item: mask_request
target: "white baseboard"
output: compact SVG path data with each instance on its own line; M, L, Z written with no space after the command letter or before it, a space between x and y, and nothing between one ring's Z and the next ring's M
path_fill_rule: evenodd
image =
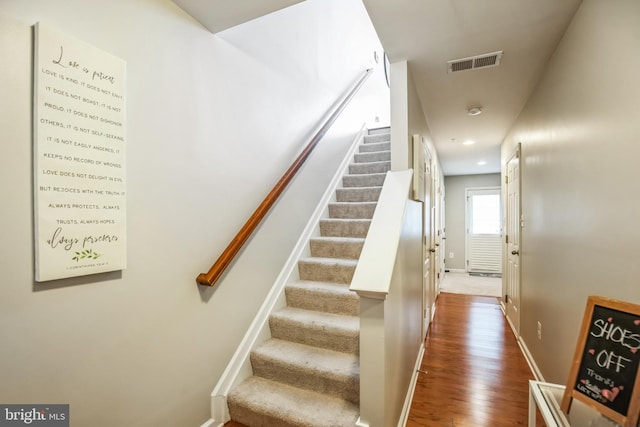
M534 376L537 381L545 382L544 378L541 373L533 357L525 343L523 339L520 336L518 339L518 343L525 358Z
M507 316L506 311L506 305L502 310L506 320L516 339L519 340L520 334L519 336L519 332L515 327L513 323L512 323L510 318Z
M211 394L211 412L212 418L202 427L219 427L230 420L227 402L227 397L230 390L252 374L249 356L252 350L261 342L269 338L268 319L274 309L285 304L283 295L285 286L297 271L297 264L304 252L308 247L308 241L319 226L319 222L349 166L360 143L363 139L366 132L364 124L354 139L348 152L319 202L290 255L237 349Z
M425 350L424 341L423 341L420 347L419 353L414 367L413 374L408 392L406 397L398 424L398 427L405 427L407 422L413 397L423 358Z
M514 326L506 314L506 308L503 302L501 302L500 307L503 314L514 335L523 355L529 366L532 373L537 381L545 382L544 378L541 373L533 357L521 336L519 335Z
M537 381L545 381L533 357L521 336L518 333L509 318L506 314L506 308L503 302L500 307L503 314L514 335L523 355L529 366L532 373Z

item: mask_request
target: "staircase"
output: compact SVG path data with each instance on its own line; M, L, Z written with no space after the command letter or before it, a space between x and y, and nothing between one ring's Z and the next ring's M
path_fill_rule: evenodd
M272 313L269 320L271 338L253 350L251 354L252 375L232 390L227 399L231 420L252 427L272 426L277 427L323 427L354 426L359 416L359 297L349 287L387 171L390 170L390 139L389 128L369 131L349 167L341 188L336 189L335 201L328 205L328 217L320 220L320 236L309 240L310 257L298 260L299 280L286 284L285 291L287 306Z

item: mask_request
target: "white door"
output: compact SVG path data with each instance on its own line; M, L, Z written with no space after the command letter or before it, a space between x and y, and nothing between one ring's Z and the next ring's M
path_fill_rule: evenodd
M427 146L420 135L413 135L413 141L414 171L413 198L423 201L423 263L423 322L422 337L425 338L427 333L430 321L432 317L432 308L434 301L432 286L433 255L430 249L433 233L432 227L431 206L433 202L432 193L432 161L430 153Z
M467 212L466 217L467 221L466 256L467 271L482 273L502 273L501 265L502 259L501 255L502 245L500 233L501 229L501 214L500 187L488 187L486 188L475 188L466 190L467 200Z
M506 266L507 270L506 279L506 293L505 297L506 309L506 315L516 335L519 336L520 313L519 311L520 303L520 276L521 272L520 253L521 249L520 245L521 227L520 200L520 148L510 157L507 163L506 192L507 198L506 211L506 244L507 252L506 257L507 261Z

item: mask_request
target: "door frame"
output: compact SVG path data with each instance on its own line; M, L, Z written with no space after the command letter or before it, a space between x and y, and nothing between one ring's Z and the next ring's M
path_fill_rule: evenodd
M436 291L436 295L439 294L442 281L444 279L445 269L446 250L445 221L445 189L443 180L441 175L438 172L436 184L436 190L435 209L437 213L434 231L436 234L436 253L438 260L437 271L435 277L436 283L435 287Z
M523 226L522 203L522 164L521 143L518 143L516 147L507 158L505 164L505 170L503 193L503 205L504 209L503 224L503 272L503 281L502 304L505 317L516 337L520 338L520 331L522 300L522 269L523 265L521 253L523 244L522 231ZM510 288L508 269L509 258L508 247L508 227L507 222L510 214L508 197L509 193L508 171L509 163L515 158L519 158L518 179L518 205L519 217L517 222L519 242L518 249L520 253L518 261L519 262L518 275L518 302L517 319L511 319L509 315L508 304L508 292Z

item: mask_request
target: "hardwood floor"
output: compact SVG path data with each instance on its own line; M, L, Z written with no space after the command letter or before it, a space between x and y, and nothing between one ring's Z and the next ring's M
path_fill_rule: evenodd
M435 315L426 342L426 347L406 427L428 426L433 427L486 427L527 426L528 380L534 378L502 313L497 298L445 293L441 293L437 299ZM230 422L224 427L246 427L241 424Z
M528 397L528 380L534 378L503 315L497 298L441 293L436 304L435 316L425 343L426 347L407 424L408 427L423 426L446 427L521 426L527 424Z

